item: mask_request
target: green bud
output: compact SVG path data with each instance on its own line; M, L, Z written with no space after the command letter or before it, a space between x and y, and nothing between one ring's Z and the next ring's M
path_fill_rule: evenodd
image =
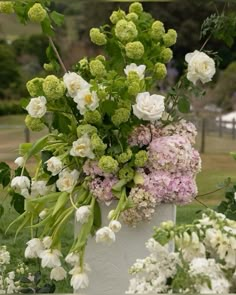
M144 48L143 44L139 41L134 41L136 42L130 42L126 44L125 49L127 57L129 57L131 59L141 59L144 54Z
M134 176L134 183L137 184L142 184L140 185L144 184L144 178L142 174L138 172L136 172Z
M135 25L132 21L127 21L123 19L118 21L115 27L115 34L117 38L123 42L127 42L132 41L137 37L138 33L137 29Z
M103 89L98 89L97 94L99 99L102 100L106 100L108 96L108 93L107 93L105 88L101 88Z
M126 180L127 182L131 181L134 177L134 171L131 167L127 166L122 168L119 170L119 178L123 180Z
M40 3L36 3L29 9L28 14L28 16L31 21L38 23L40 23L46 18L47 14L46 10L44 9Z
M97 156L102 156L104 153L107 147L107 145L103 143L102 139L95 133L94 133L91 138L91 145L93 150Z
M125 12L123 10L119 9L118 11L113 11L112 15L110 17L110 21L114 24L118 23L117 22L125 17Z
M125 108L120 108L116 110L115 110L114 114L111 119L114 125L118 127L119 125L128 121L130 116L130 110Z
M129 85L128 90L128 92L129 94L134 96L138 94L140 91L140 87L139 83L135 82L133 82Z
M45 126L43 122L38 118L34 118L29 115L27 115L25 119L25 123L28 129L30 129L32 131L38 132L43 130Z
M167 70L165 64L161 63L156 63L154 67L155 77L159 80L161 80L165 78L167 74Z
M100 60L103 64L106 60L106 59L104 55L98 55L97 57L96 55L96 60Z
M143 8L142 4L138 2L136 2L132 3L129 7L129 12L132 13L132 12L138 14L138 15L142 13L143 12Z
M110 156L102 156L99 161L98 165L100 169L106 173L115 173L117 171L118 167L118 162Z
M0 13L2 13L9 14L14 13L14 7L13 9L14 2L10 1L0 1Z
M138 19L138 15L136 13L132 12L128 14L127 14L126 18L129 22L130 21L136 22Z
M43 85L42 87L44 80L43 78L37 78L37 77L27 82L26 87L31 97L37 97L42 95L43 93Z
M168 47L169 47L175 44L177 39L177 34L175 30L173 29L169 29L167 33L163 36L163 41L165 46Z
M128 74L127 78L128 82L129 83L130 83L134 82L139 83L140 79L140 78L137 72L133 71L130 71Z
M65 91L65 86L63 82L59 80L56 76L52 75L50 75L46 77L43 83L43 89L45 96L49 99L55 100L60 98L64 95Z
M100 46L105 45L107 42L106 36L103 32L102 34L98 28L92 28L90 31L90 38L93 43Z
M43 66L44 70L48 72L50 72L54 71L54 67L52 63L45 63Z
M79 138L86 134L87 134L91 137L92 135L97 133L97 129L96 127L89 124L85 124L83 125L79 125L77 128L77 137Z
M140 167L146 166L145 165L148 159L148 153L146 151L142 150L138 152L135 156L135 166Z
M162 63L167 63L172 59L173 55L173 53L171 49L169 48L165 48L165 49L161 51L160 56L160 60L161 58Z
M154 40L159 41L161 41L165 33L164 24L161 22L157 20L158 21L156 21L152 24L151 31L151 36Z
M106 69L104 65L100 60L96 59L97 60L92 60L89 64L90 71L93 76L97 77L101 77L105 75L106 73Z
M132 157L132 151L129 147L126 151L127 152L124 152L117 156L116 158L119 163L123 164L129 161Z
M86 57L84 58L79 61L79 65L82 70L88 70L89 65L88 60Z
M89 123L90 124L98 125L102 123L102 117L99 111L97 110L93 111L89 111L85 112L84 117L85 122Z
M131 110L132 105L130 101L128 100L122 100L120 99L117 104L118 108L125 108L129 110Z

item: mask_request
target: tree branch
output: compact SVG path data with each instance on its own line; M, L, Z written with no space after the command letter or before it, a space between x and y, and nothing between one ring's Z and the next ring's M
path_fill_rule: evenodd
M63 69L64 73L67 73L67 70L62 60L56 47L51 37L48 36L49 42L58 60L60 64L62 69Z

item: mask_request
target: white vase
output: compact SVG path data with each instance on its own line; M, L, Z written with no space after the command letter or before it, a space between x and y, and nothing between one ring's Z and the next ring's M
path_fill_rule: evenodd
M116 242L109 246L95 243L95 238L90 238L86 248L85 261L91 266L91 271L89 274L89 287L81 292L84 295L123 295L128 288L130 276L129 276L128 271L131 266L136 260L138 258L143 258L147 256L148 252L145 247L145 243L153 234L153 227L158 225L164 221L171 220L175 222L176 218L176 206L171 204L163 204L158 206L154 215L151 221L138 224L136 228L133 228L123 224L120 232L116 234ZM103 206L102 209L102 226L108 225L107 215L111 208ZM79 228L78 222L75 226L75 234L78 232ZM173 245L170 245L170 249L172 251Z

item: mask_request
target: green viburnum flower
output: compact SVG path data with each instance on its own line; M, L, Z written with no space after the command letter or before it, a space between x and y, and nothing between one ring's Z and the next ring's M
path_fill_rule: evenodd
M135 71L130 71L128 74L127 79L129 83L133 83L134 82L139 83L140 79L140 78L137 72Z
M40 23L46 18L47 14L46 10L44 9L40 3L36 3L29 9L28 14L28 16L31 21L38 23Z
M37 77L27 82L26 87L30 95L30 96L34 97L41 96L43 93L43 85L44 79L42 78L37 78Z
M65 86L63 82L55 76L53 75L49 75L44 79L43 86L43 90L46 97L53 100L61 98L64 94L65 92Z
M125 108L120 108L116 110L115 110L114 114L111 119L114 125L118 127L119 125L128 121L130 116L130 110Z
M173 53L171 49L169 48L165 48L165 49L161 51L160 56L160 58L163 63L167 63L172 59L173 55Z
M144 48L143 44L139 41L134 41L136 42L130 42L126 44L125 49L127 57L131 58L132 59L141 59L144 54Z
M88 59L86 57L84 58L79 61L79 65L82 70L87 70L89 67Z
M138 152L135 156L135 166L139 167L143 167L146 163L148 159L148 155L146 151L142 150Z
M142 4L138 2L136 2L132 3L129 7L129 12L132 13L132 12L137 14L141 14L143 12L143 8Z
M165 78L167 74L167 70L165 64L161 63L156 63L154 67L155 77L159 80L161 80Z
M25 123L28 129L32 130L30 131L34 131L38 132L43 130L45 126L43 122L42 122L40 118L34 118L29 115L27 115L25 119Z
M94 152L97 156L102 156L104 153L107 147L107 145L103 143L102 139L95 133L91 136L91 145Z
M126 151L127 152L124 152L117 156L116 158L119 163L123 164L127 162L131 159L132 155L132 151L129 147Z
M113 12L110 17L110 21L114 24L116 24L119 20L124 19L125 15L125 12L123 10L119 9L118 11L113 11Z
M98 60L102 62L103 64L106 60L106 59L104 55L98 55L97 57L96 55L96 60Z
M164 24L160 21L156 20L158 21L156 21L152 24L151 31L151 36L154 40L158 41L162 40L163 37L165 33Z
M129 85L128 90L128 92L129 94L134 96L138 94L140 91L140 87L139 83L135 82L133 82Z
M117 38L123 42L127 42L132 41L137 37L138 33L136 26L132 21L127 21L123 19L118 21L115 27L115 34Z
M9 14L14 13L14 9L13 6L14 2L10 1L0 1L0 13L2 13Z
M118 108L127 108L125 109L131 110L132 105L130 101L128 100L124 100L120 99L117 104Z
M132 12L128 14L127 13L126 19L129 21L133 21L134 22L138 20L138 15L136 13Z
M101 31L97 28L92 28L90 31L90 38L93 43L100 46L105 45L107 42L106 35L104 33L100 32Z
M119 178L123 180L126 180L127 182L131 181L134 177L134 171L131 167L127 166L122 168L119 170Z
M97 77L101 77L105 75L106 73L106 69L104 65L100 60L96 59L97 60L92 60L89 64L90 71L93 76Z
M163 41L165 46L168 47L169 47L175 44L177 39L177 32L173 29L169 29L167 33L163 36Z
M110 156L102 156L99 161L98 165L100 169L106 173L115 173L117 171L118 167L118 162Z
M77 137L79 138L86 134L89 136L93 136L92 135L97 133L97 129L96 127L89 124L85 124L83 125L79 125L77 128Z
M98 125L102 123L102 116L98 110L94 110L96 111L86 111L84 115L84 118L85 122L89 123L90 124Z
M99 99L102 100L106 100L107 99L109 94L107 92L105 88L101 88L97 90L97 94Z

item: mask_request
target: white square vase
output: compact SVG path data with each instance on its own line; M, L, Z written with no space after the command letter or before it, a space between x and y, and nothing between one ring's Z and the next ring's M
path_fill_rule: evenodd
M143 258L147 256L148 252L145 247L145 243L153 234L153 227L158 226L161 222L169 220L176 221L176 206L171 204L162 204L156 208L156 211L151 221L138 224L137 227L133 228L123 224L120 232L116 234L116 242L109 246L95 243L95 238L90 238L86 247L85 261L90 265L91 271L89 274L89 286L86 290L81 290L81 294L86 295L124 295L126 290L128 290L129 280L132 277L128 275L128 271L137 258ZM102 226L108 225L107 215L112 208L103 206L102 209ZM78 231L80 226L77 222L75 225L75 235ZM171 251L174 245L170 245L170 249Z

